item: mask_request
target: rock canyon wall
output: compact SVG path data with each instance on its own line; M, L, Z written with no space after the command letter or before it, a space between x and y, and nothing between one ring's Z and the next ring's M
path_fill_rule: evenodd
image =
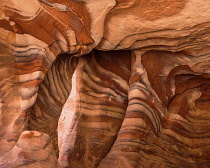
M200 168L210 167L210 9L210 1L204 0L0 0L0 168L145 168L157 167L170 168L183 168L187 167Z

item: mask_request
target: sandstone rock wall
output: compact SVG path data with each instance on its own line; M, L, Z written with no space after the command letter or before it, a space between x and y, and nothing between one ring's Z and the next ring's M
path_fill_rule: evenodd
M0 168L30 168L34 167L47 168L67 167L78 168L98 168L175 167L201 167L205 168L210 166L210 101L210 2L205 0L96 0L0 0Z

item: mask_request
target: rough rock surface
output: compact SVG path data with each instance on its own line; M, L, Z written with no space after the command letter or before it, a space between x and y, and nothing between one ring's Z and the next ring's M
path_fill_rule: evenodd
M210 166L210 37L210 1L202 0L70 0L0 0L0 168L30 168L34 167L47 168L93 168L97 167L101 168L172 167L201 167L205 168Z

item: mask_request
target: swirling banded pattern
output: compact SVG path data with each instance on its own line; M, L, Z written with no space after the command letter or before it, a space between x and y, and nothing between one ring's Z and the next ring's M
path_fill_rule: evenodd
M99 167L139 167L143 166L150 167L181 167L185 166L190 167L209 167L209 134L209 85L210 80L209 71L209 63L210 55L208 52L197 55L192 53L180 52L178 53L154 51L143 54L136 51L135 64L134 62L130 83L130 89L128 94L129 102L124 121L113 146L107 156L100 163Z
M128 82L130 75L130 55L128 51L105 52L97 51L91 52L91 54L79 59L79 62L74 74L74 80L71 93L66 107L61 116L59 123L59 140L60 154L59 158L60 164L64 167L72 166L81 167L96 167L100 161L109 150L111 147L115 139L124 117L127 104L127 96ZM68 132L64 131L68 129Z

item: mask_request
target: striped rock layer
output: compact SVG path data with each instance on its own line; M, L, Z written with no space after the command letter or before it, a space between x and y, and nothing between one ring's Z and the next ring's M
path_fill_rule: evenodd
M210 2L203 0L140 0L70 0L1 0L0 5L0 168L30 168L34 167L47 168L106 168L177 167L204 167L210 167L210 102L210 51L209 47L210 41L209 33L210 29Z
M210 80L209 71L209 53L198 56L192 55L188 53L178 52L178 53L154 51L144 53L136 51L133 63L134 62L129 85L128 100L128 105L123 123L119 132L117 138L110 151L102 161L99 166L100 168L111 167L189 167L206 167L210 166L209 161L209 147L210 143L209 120L209 84Z

